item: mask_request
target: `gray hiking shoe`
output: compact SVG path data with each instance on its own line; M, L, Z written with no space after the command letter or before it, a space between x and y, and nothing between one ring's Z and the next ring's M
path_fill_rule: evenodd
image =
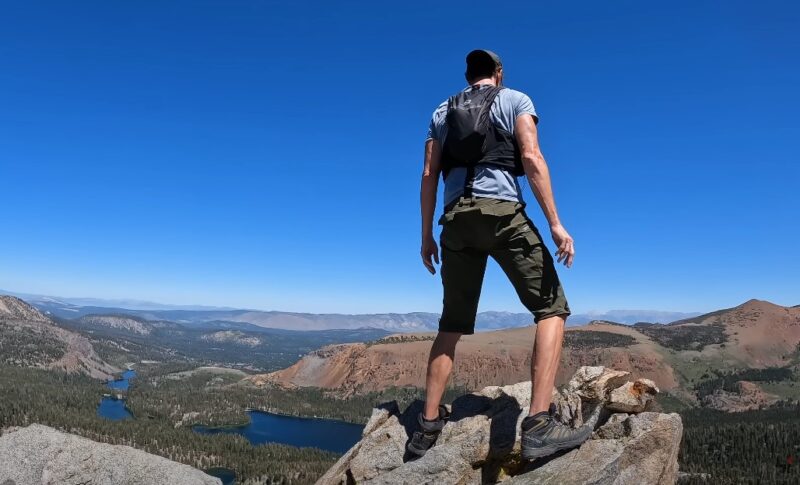
M585 425L575 429L557 422L550 413L542 412L535 415L524 418L521 425L521 433L522 455L523 459L530 460L551 455L561 450L571 449L579 446L591 436L592 428Z
M424 419L423 412L420 412L417 417L418 426L407 446L407 450L413 454L421 457L434 445L448 419L450 414L444 405L439 405L439 418L434 421L428 421Z

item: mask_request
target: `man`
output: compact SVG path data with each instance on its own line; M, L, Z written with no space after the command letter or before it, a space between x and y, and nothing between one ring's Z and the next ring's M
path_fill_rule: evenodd
M589 426L573 429L556 422L548 412L560 355L565 322L570 311L556 272L554 262L537 229L525 214L518 176L526 176L549 224L558 262L570 268L575 255L574 242L559 220L547 166L538 146L536 125L538 118L530 98L523 93L502 87L503 69L499 57L491 51L477 50L468 53L465 77L469 86L440 105L434 112L425 146L425 156L421 187L422 239L421 257L430 274L435 274L434 262L439 263L439 252L432 229L439 175L444 174L444 213L441 218L441 274L444 296L438 334L432 345L428 364L425 407L418 417L418 428L407 445L409 452L420 456L433 446L449 416L440 401L452 369L456 345L461 335L473 333L481 288L488 255L496 260L509 278L523 304L533 313L536 329L531 368L532 378L531 406L521 425L523 458L533 459L578 446L592 434Z

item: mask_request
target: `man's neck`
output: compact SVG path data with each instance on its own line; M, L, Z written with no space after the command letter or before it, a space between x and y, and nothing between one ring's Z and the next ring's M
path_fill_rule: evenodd
M496 86L496 82L495 79L491 78L485 78L483 79L477 80L471 83L470 82L470 86L483 85L489 85Z

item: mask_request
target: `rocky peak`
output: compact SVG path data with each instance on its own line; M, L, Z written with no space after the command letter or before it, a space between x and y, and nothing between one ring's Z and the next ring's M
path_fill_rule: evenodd
M784 307L765 300L751 299L734 308L734 310L739 310L760 312L771 311L779 311L784 310Z
M41 322L47 322L50 320L38 310L21 299L13 296L4 295L0 295L0 318L5 318L17 320Z
M450 405L451 416L436 444L425 456L414 460L406 454L405 446L415 427L417 413L422 409L423 402L417 400L401 413L396 402L387 403L375 409L363 432L363 437L318 481L316 485L413 483L418 484L456 483L472 485L503 482L510 484L544 483L563 484L671 484L676 482L678 469L677 459L682 433L682 423L679 415L647 411L658 390L649 379L626 380L627 372L596 366L579 368L565 388L552 394L556 419L573 427L587 423L596 430L589 440L577 449L530 462L521 459L519 428L530 404L531 381L502 387L490 386L478 392L459 397Z

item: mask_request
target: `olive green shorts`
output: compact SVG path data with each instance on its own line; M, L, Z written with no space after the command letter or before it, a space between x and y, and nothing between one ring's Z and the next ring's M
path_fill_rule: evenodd
M488 257L494 258L512 283L523 305L533 313L535 322L545 318L559 315L566 316L570 314L569 306L558 278L553 259L545 245L539 232L527 216L522 203L488 198L461 198L455 203L450 205L439 220L442 230L440 239L441 251L441 274L444 293L442 315L439 322L439 331L473 334L479 300Z

